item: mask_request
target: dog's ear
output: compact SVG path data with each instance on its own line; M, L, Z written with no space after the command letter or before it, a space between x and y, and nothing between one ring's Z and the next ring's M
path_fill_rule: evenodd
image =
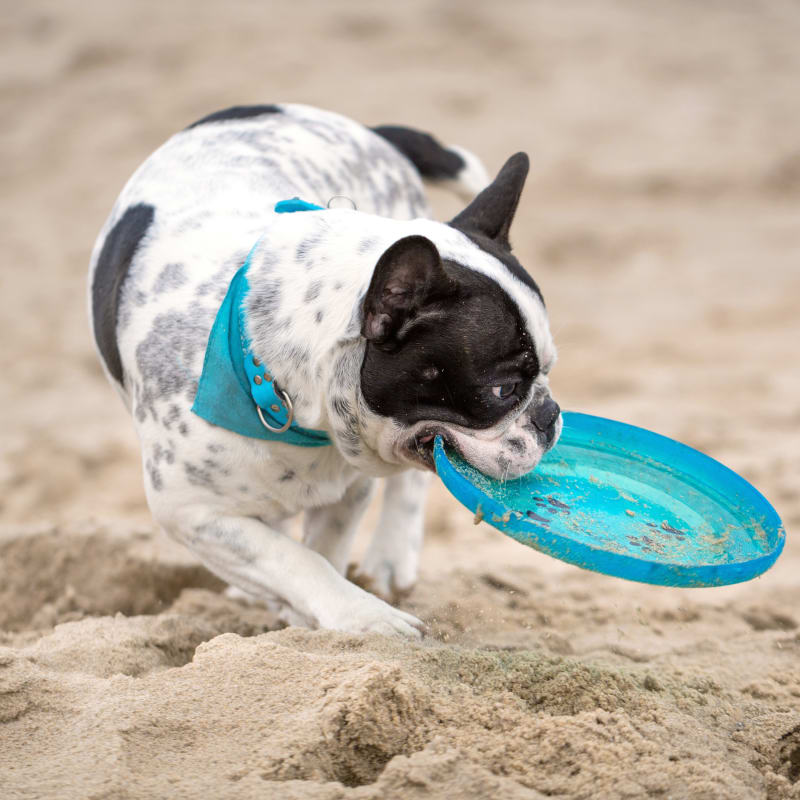
M509 158L493 182L476 196L472 202L448 224L468 234L475 234L489 238L502 247L510 251L509 232L529 169L529 160L527 154L519 152Z
M379 345L391 346L397 344L415 321L424 317L432 305L454 291L457 284L445 273L437 247L424 236L415 235L400 239L387 249L379 259L363 303L363 319L361 333L369 341Z

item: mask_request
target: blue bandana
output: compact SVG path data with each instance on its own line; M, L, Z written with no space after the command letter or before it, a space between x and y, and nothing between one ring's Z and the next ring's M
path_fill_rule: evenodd
M211 423L247 437L282 442L298 446L315 447L331 445L330 437L323 431L304 429L291 422L291 404L288 397L276 384L268 368L254 356L246 330L244 298L249 290L247 274L254 249L232 279L209 336L202 370L192 412ZM278 203L274 209L278 214L322 208L294 198Z

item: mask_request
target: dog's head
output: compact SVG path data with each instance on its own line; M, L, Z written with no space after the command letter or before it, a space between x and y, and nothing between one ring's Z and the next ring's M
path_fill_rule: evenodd
M528 157L521 153L511 157L493 182L446 226L430 222L425 235L410 235L396 241L380 257L364 300L361 333L367 342L359 379L364 402L379 421L373 445L384 461L432 468L433 439L438 433L477 469L497 478L513 478L532 470L557 439L561 429L560 410L550 394L547 376L556 356L539 288L512 254L508 234L528 170Z

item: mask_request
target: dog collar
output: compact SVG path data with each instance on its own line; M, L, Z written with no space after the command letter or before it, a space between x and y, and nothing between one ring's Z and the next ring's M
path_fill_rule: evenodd
M302 428L293 422L293 409L290 398L279 386L267 367L253 353L247 332L244 300L249 290L247 273L256 244L231 281L210 333L192 412L211 423L248 437L282 442L298 446L313 447L331 445L327 432ZM279 213L322 209L318 206L293 198L276 204L275 211Z

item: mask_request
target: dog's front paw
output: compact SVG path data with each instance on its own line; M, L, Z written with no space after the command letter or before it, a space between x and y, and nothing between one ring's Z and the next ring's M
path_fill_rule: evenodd
M410 593L416 581L418 563L414 553L405 553L401 555L368 552L360 565L351 564L348 568L347 578L356 584L389 602L395 603Z
M359 598L354 602L346 604L336 609L329 609L319 621L321 627L358 634L369 633L378 633L390 636L401 636L420 639L425 631L425 624L417 618L392 606L380 599L358 589Z

